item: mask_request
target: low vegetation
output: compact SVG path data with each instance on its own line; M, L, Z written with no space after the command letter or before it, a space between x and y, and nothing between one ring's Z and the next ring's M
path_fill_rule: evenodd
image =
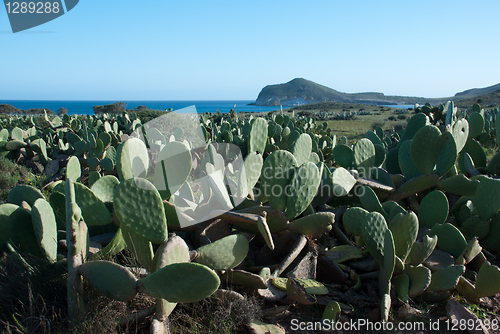
M500 273L498 258L500 231L500 159L497 136L500 126L497 109L484 109L478 104L459 110L450 102L438 106L424 105L408 111L377 107L330 109L322 107L258 115L232 113L201 114L198 119L167 112L147 123L139 116L142 109L114 114L100 113L90 116L11 116L0 119L0 160L5 190L0 211L0 326L6 333L123 333L178 333L293 332L295 321L343 323L364 318L376 323L410 321L426 323L470 315L498 324ZM355 119L334 119L351 112Z

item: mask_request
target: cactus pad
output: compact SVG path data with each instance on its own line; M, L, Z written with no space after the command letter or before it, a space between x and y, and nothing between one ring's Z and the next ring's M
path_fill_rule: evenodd
M139 139L135 138L130 138L118 147L116 159L116 165L119 177L123 181L134 177L145 176L149 168L149 157L146 145Z
M412 179L422 174L422 173L415 163L412 157L411 153L412 139L407 141L403 142L399 148L398 155L398 161L399 167L401 171L407 180Z
M457 147L457 152L459 152L460 153L465 145L469 135L469 125L468 121L464 119L460 119L453 125L453 129L452 131Z
M460 231L456 227L449 223L443 224L437 224L433 226L430 232L430 236L438 235L437 247L442 250L449 253L455 257L458 257L467 246L466 240Z
M417 266L423 262L431 255L435 248L438 240L438 236L436 235L432 237L425 235L421 242L417 241L413 243L409 256L409 261L412 265Z
M260 177L263 164L263 159L261 154L253 153L249 153L246 157L244 161L244 173L240 173L240 178L246 178L240 180L240 184L238 196L242 198L246 197L253 189L255 185L258 181Z
M419 226L419 221L417 217L413 212L410 212L405 214L401 213L397 214L389 223L389 228L393 235L395 247L396 254L404 263L417 237Z
M493 179L489 178L483 178L480 182L476 189L474 202L481 218L484 220L488 220L498 213L500 209L500 180Z
M332 154L336 163L340 166L344 168L349 169L352 167L354 160L354 153L352 149L346 145L340 143L340 138L339 140L339 145L336 145L333 149Z
M400 300L404 302L408 302L409 300L409 294L408 296L410 281L408 275L404 274L400 274L393 281L395 286L397 295Z
M78 272L95 288L106 297L116 300L123 301L129 301L133 299L137 293L135 276L126 268L113 262L98 260L100 261L91 261L83 264L78 268Z
M156 298L161 298L170 302L185 303L195 302L206 298L213 294L218 288L220 284L220 280L217 274L211 269L202 264L194 263L174 263L166 266L156 271L152 274L138 281L139 290Z
M27 202L32 208L36 200L40 198L45 199L41 191L34 187L27 185L17 185L10 191L7 198L10 203L20 206L23 201Z
M258 118L252 123L249 135L248 148L248 153L258 152L262 154L265 149L268 136L268 124L266 120L262 118Z
M348 194L354 186L356 184L356 180L349 171L342 167L334 169L331 175L331 181L333 189L333 194L338 197L344 196Z
M112 217L110 213L104 204L89 188L84 185L80 183L74 183L75 190L75 194L76 202L80 208L85 221L88 226L101 226L109 224L111 221Z
M105 203L113 201L113 197L114 191L120 182L115 176L111 175L105 175L98 180L91 186L91 190L101 201Z
M22 253L29 253L35 256L40 256L42 253L37 239L33 230L32 219L31 215L28 211L17 205L8 203L8 204L0 204L0 251L6 251L6 243L10 240L13 245L19 248Z
M300 166L307 161L308 161L311 154L312 146L312 140L309 135L304 133L300 135L290 148L290 152L294 155L297 161L297 166Z
M490 231L487 237L486 237L480 241L481 246L491 251L496 251L500 250L500 242L498 242L500 239L500 213L498 213L491 219L490 226Z
M373 211L377 212L381 214L385 217L389 217L387 213L383 208L377 196L371 187L366 186L362 186L358 192L361 193L360 198L361 203L365 209L369 211Z
M367 247L371 254L378 263L382 266L384 265L384 250L385 246L384 241L387 229L388 229L386 221L383 215L377 212L372 212L367 215L363 224L362 236Z
M48 260L53 263L57 261L57 226L55 216L51 206L45 199L38 199L34 204L31 211L32 217L33 228L38 241Z
M74 156L73 156L68 160L66 170L66 178L69 178L76 182L80 181L81 173L81 166L78 157Z
M240 264L245 258L249 249L249 244L247 239L243 235L237 234L233 234L218 240L210 244L201 247L196 250L198 254L194 261L208 266L216 270L225 270L233 268Z
M316 165L309 161L304 163L298 168L296 170L285 192L288 198L287 197L286 215L289 220L293 219L303 212L309 205L312 201L317 192L321 180L321 176Z
M370 169L374 167L375 162L376 158L376 153L374 145L368 138L363 138L356 142L354 149L354 162L357 169L362 177L369 177L371 172L370 173Z
M464 175L463 174L459 174L443 180L439 182L439 188L444 191L448 192L455 195L464 196L474 196L477 186L480 182L477 180L471 180Z
M483 297L492 296L500 292L500 271L498 267L489 265L485 262L481 267L478 273L476 281L475 290L478 297Z
M348 231L356 235L361 236L362 234L362 230L364 221L369 213L369 211L359 207L352 207L347 209L342 217L343 224Z
M154 175L154 183L155 187L166 194L164 197L168 198L178 190L180 189L190 175L192 168L192 156L189 149L185 144L178 142L168 142L162 149L159 154L155 168Z
M442 292L452 290L458 285L459 278L465 271L465 266L461 265L456 265L442 269L441 269L433 273L431 277L431 282L426 291L437 292Z
M425 227L432 228L436 224L443 224L446 220L448 216L449 210L449 205L448 200L445 194L439 190L435 190L426 195L421 201L419 210L418 215L418 220L421 227Z
M324 295L328 293L328 288L321 283L311 279L295 278L294 280L300 284L301 286L305 288L308 293L315 295ZM273 285L278 288L282 290L286 291L287 286L288 278L276 277L272 279Z
M318 213L312 214L298 219L293 221L288 225L290 230L295 233L312 236L314 238L318 238L322 235L328 231L332 229L332 225L335 221L335 214L328 212L320 212Z
M286 188L291 181L293 168L298 165L296 159L290 152L280 150L272 153L265 160L262 168L261 181L261 189L264 195L268 198L270 203L276 210L281 211L286 208L287 204Z
M440 139L441 135L441 131L435 125L426 125L417 131L411 143L411 156L418 169L425 175L431 174L438 159L440 154L442 144Z
M130 230L155 243L162 244L168 237L167 223L163 203L159 193L149 181L139 178L134 179L129 179L120 183L116 189L114 195L114 206L116 214L121 223L125 224Z
M360 248L348 245L342 245L336 246L328 250L326 254L329 260L332 260L337 263L342 263L349 260L358 259L365 257L364 252Z
M423 293L427 288L431 282L431 272L428 268L421 266L416 267L411 267L405 268L402 274L406 274L410 280L410 288L408 294L412 298Z

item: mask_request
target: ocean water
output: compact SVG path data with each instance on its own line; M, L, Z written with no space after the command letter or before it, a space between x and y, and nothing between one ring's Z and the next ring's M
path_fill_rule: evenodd
M249 100L194 100L190 101L119 101L127 104L126 109L133 109L139 106L146 106L150 109L154 109L163 110L171 108L177 110L195 105L197 113L214 112L219 111L225 113L230 111L234 106L237 112L267 112L281 109L280 107L272 106L262 106L248 105L254 101ZM92 106L111 104L118 101L109 101L91 100L83 101L29 100L4 100L0 99L0 104L6 103L23 110L34 108L50 109L57 113L58 109L63 107L68 109L68 114L94 114Z

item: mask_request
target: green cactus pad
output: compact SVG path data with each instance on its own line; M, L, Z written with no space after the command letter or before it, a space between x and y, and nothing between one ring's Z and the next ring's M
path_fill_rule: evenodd
M246 156L244 163L244 173L240 173L240 184L238 196L243 198L247 196L252 190L254 188L260 177L263 164L263 159L261 154L255 153L251 153Z
M500 292L500 271L498 267L489 265L485 262L481 267L478 273L475 287L475 291L478 297L485 297L492 296Z
M43 256L33 228L31 213L16 204L0 204L0 252L7 251L6 244L9 241L23 253L28 253L37 256Z
M11 140L13 141L8 141L5 145L5 149L9 150L10 151L14 151L27 146L27 144L23 141L15 140Z
M66 230L66 202L64 193L53 191L50 196L49 198L49 202L52 208L56 218L57 225L57 229L60 230Z
M293 144L290 148L290 152L294 155L297 161L297 166L300 166L307 161L308 161L311 154L312 146L312 140L309 135L304 133L299 136L299 137Z
M386 159L387 155L387 152L383 145L375 145L375 159L374 166L379 167L381 167L384 163Z
M290 231L301 234L305 235L309 235L314 238L318 238L325 233L332 229L332 225L335 221L335 214L328 212L319 212L295 220L291 222L288 226Z
M163 203L160 195L154 186L147 180L140 178L134 178L121 182L117 187L115 191L113 200L115 212L121 223L125 224L129 229L154 243L162 244L168 237L167 223Z
M440 139L441 135L441 131L435 125L427 125L418 130L411 143L411 156L416 166L423 174L428 175L432 173L440 154L442 144Z
M352 207L347 209L342 217L343 224L347 231L355 235L360 236L362 235L362 230L364 221L369 213L369 211L359 207Z
M105 175L98 180L91 186L91 190L102 202L107 203L113 201L113 195L116 188L120 183L120 182L115 176L111 175Z
M459 166L460 170L464 173L467 173L467 171L464 164L465 160L465 154L468 153L472 159L476 168L479 167L486 167L487 160L486 155L482 147L476 140L472 139L468 139L466 144L464 148L460 154L458 158Z
M160 247L156 252L153 261L153 266L152 270L153 272L167 265L175 263L185 263L190 262L189 248L185 241L180 237L176 235L171 235Z
M114 169L114 165L113 161L109 158L105 157L107 158L102 159L99 163L102 169L106 171L111 171Z
M469 115L468 119L469 127L469 132L468 137L469 139L478 137L483 131L485 123L485 121L483 117L480 113L474 112Z
M409 300L409 290L410 280L408 275L404 274L400 274L393 280L398 299L402 301L407 303Z
M354 153L352 149L346 145L340 143L340 141L339 140L339 144L334 147L332 153L333 156L335 161L339 166L344 168L349 169L351 168L354 162Z
M384 262L382 266L381 264L380 270L380 274L382 279L389 282L393 274L396 262L395 247L393 236L391 230L386 230L384 240ZM389 293L390 289L386 292Z
M210 244L201 247L196 250L198 254L194 261L206 265L215 270L225 270L233 268L240 264L245 258L249 249L249 244L247 238L239 234L233 234L218 240Z
M422 241L415 241L412 246L409 256L409 261L412 265L417 266L423 262L431 255L435 248L438 240L438 236L436 235L432 237L425 235L422 239Z
M380 137L372 131L367 131L365 134L365 138L369 139L373 144L374 145L382 145L383 147L383 144Z
M356 183L356 180L349 171L342 167L334 169L331 175L331 180L333 192L334 196L341 197L346 195L349 193Z
M472 216L462 223L460 230L466 239L466 240L470 240L474 237L478 237L479 239L483 239L489 234L490 230L490 222L488 219L487 221L483 220L478 216Z
M401 174L402 172L400 168L399 161L399 147L395 147L391 149L390 149L387 154L385 163L387 171L392 174Z
M482 248L479 244L477 237L473 237L468 243L467 247L457 259L456 258L455 264L460 265L465 265L472 261L475 257L481 253L482 249Z
M438 159L436 163L436 168L434 172L440 175L445 175L455 164L458 154L457 146L455 140L453 136L449 131L445 131L439 138L439 142L436 144L441 147Z
M414 213L410 211L410 212L405 214L401 213L396 215L389 223L388 225L393 235L396 253L397 257L398 256L404 263L417 237L419 226L419 221L417 217Z
M220 284L220 280L217 274L211 269L202 264L194 263L174 263L166 266L156 271L152 274L138 281L139 290L156 298L161 298L170 302L183 303L189 303L198 301L206 298L213 294L218 288Z
M408 212L405 209L400 206L396 206L392 208L392 209L389 213L389 221L391 221L396 215L401 214L405 214Z
M111 221L112 217L110 213L104 204L89 188L84 185L80 183L74 183L75 190L76 202L80 208L85 221L87 225L92 226L101 226L109 224Z
M483 178L480 182L476 189L474 202L480 216L484 220L488 220L492 218L500 209L500 180L488 178Z
M401 171L407 180L412 179L422 174L421 172L415 163L412 157L411 153L412 139L407 141L403 142L399 148L398 155L398 159L399 167Z
M411 117L405 129L404 133L399 142L401 144L405 141L413 139L416 133L423 127L429 124L430 124L429 118L424 114L422 113L418 113Z
M79 160L76 156L72 156L68 161L66 169L66 178L70 178L75 182L76 182L80 181L81 173L81 166Z
M400 187L398 189L394 195L393 200L398 201L402 199L410 196L421 191L426 190L437 185L440 179L439 175L435 174L429 175L422 175L406 182Z
M324 295L328 293L328 288L321 283L311 279L299 278L294 278L298 283L305 288L308 293L315 295ZM278 288L282 290L286 291L287 281L288 283L288 278L276 277L272 279L273 285Z
M302 213L312 201L317 192L321 180L321 176L316 165L309 161L302 164L295 172L285 192L288 198L287 197L286 216L290 221Z
M437 247L442 250L449 253L455 257L458 257L467 246L466 240L460 231L456 227L449 223L443 224L437 224L433 226L430 232L430 236L438 235Z
M249 135L248 146L248 153L258 152L262 154L265 150L268 134L268 124L266 120L262 118L257 118L252 124Z
M32 207L37 199L45 199L44 195L37 188L27 185L17 185L9 192L7 200L11 203L20 206L23 201L27 202L31 207Z
M333 300L332 300L326 306L321 318L322 324L325 320L329 322L328 323L332 324L336 322L339 318L341 313L341 307L337 301Z
M431 283L431 272L428 268L421 266L416 267L409 267L404 269L403 274L405 274L409 277L410 281L410 288L408 294L412 298L423 293Z
M48 260L53 263L57 261L57 227L55 215L49 202L43 199L38 199L34 204L31 211L33 228L41 248L44 252Z
M419 210L418 215L418 220L421 227L425 227L432 228L436 224L443 224L446 220L448 216L449 210L449 205L448 200L445 194L439 190L435 190L426 195L421 201Z
M455 195L464 196L474 196L477 186L480 182L477 180L471 180L464 175L463 174L459 174L446 179L440 181L438 187L442 190L450 193Z
M221 278L230 283L244 286L249 287L255 289L266 289L267 287L266 280L262 277L256 274L255 274L241 270L232 269L225 272L221 277Z
M468 121L464 119L459 119L453 126L453 136L455 140L457 147L457 152L461 152L467 141L469 134L469 125Z
M285 190L289 183L292 177L293 168L298 165L296 159L290 152L280 150L272 153L265 160L262 168L261 181L261 189L264 195L268 198L270 203L276 210L281 211L285 209L287 205L287 198Z
M367 247L374 259L378 262L380 266L384 266L384 241L387 229L388 229L386 221L383 215L377 212L372 212L367 215L363 224L362 236Z
M353 150L354 152L354 162L357 169L362 177L369 177L371 172L370 173L370 169L374 167L376 158L376 154L374 145L368 138L363 138L356 142Z
M137 293L135 276L126 268L113 262L98 260L100 261L91 261L83 264L78 268L78 272L97 290L106 297L120 301L129 301L133 299Z
M370 187L366 186L362 186L358 192L360 195L359 200L360 198L361 203L365 209L369 211L373 211L377 212L381 214L385 217L389 217L387 213L383 208L377 196L374 191Z
M116 165L119 177L121 181L127 180L138 176L144 177L149 169L149 157L146 145L139 139L135 138L129 138L119 146L116 157Z
M490 231L487 237L486 237L480 241L481 246L491 251L496 251L500 250L500 242L498 242L500 239L500 213L494 216L491 220L490 225Z
M431 277L431 282L426 291L437 292L442 292L452 290L458 285L459 278L465 271L465 266L461 265L456 265L442 269L441 269L433 273Z
M191 173L192 167L192 156L189 149L185 144L178 142L170 142L163 147L159 154L154 173L154 184L158 190L165 192L165 198L169 197L181 188Z
M354 246L346 245L342 245L336 246L328 250L326 254L329 260L332 260L337 263L342 263L351 260L365 258L365 253L359 248Z

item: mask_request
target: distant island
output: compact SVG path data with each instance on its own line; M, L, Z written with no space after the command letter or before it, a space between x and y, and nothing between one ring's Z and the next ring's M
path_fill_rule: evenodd
M295 106L313 103L330 102L381 105L406 105L418 103L421 104L429 103L434 104L444 103L449 100L455 100L468 99L485 94L489 94L500 90L500 84L480 89L474 88L456 94L452 97L432 98L401 96L387 96L382 93L375 92L353 93L344 93L303 78L296 78L286 83L282 84L269 85L263 88L254 104L258 106Z

